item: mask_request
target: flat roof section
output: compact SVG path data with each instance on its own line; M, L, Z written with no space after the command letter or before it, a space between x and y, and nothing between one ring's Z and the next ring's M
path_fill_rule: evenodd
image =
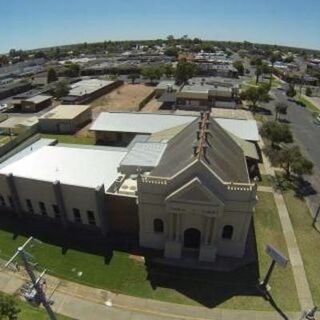
M184 124L190 123L196 119L196 116L188 116L182 115L180 116L168 114L142 113L133 113L102 112L98 117L89 130L96 131L123 132L140 133L152 134L156 132L161 131Z
M68 148L56 146L44 146L36 151L0 169L0 174L7 174L11 173L15 176L25 178L51 182L58 180L63 184L79 186L82 187L95 188L100 185L104 184L106 190L110 187L118 175L117 169L121 161L127 153L122 151L108 151L74 148Z
M19 160L45 146L54 145L56 141L57 140L51 139L42 138L24 148L11 156L4 161L0 163L0 169L1 169Z
M90 94L102 88L110 85L114 83L114 81L110 81L97 79L86 79L88 80L83 80L75 83L71 85L71 88L69 92L68 96L77 96L77 97Z
M91 108L89 105L60 105L41 116L40 119L72 119L74 118L83 112Z
M17 117L13 116L15 117L11 117L4 121L0 123L0 128L7 128L5 129L13 128L21 126L25 126L27 127L35 125L37 122L38 124L38 118L36 117Z
M41 103L48 100L52 98L52 96L41 95L37 95L35 96L27 99L24 101L31 102L37 104Z

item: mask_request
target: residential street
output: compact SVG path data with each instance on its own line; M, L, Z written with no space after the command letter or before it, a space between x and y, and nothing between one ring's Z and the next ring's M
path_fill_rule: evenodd
M313 189L318 193L308 196L307 198L314 214L318 208L320 203L320 149L319 145L320 139L320 125L315 124L313 121L312 112L308 109L288 100L284 90L273 89L272 94L276 99L262 106L273 112L276 101L285 101L289 104L288 113L284 118L288 120L297 143L305 154L314 164L314 175L306 178L312 185ZM274 113L270 116L274 118Z

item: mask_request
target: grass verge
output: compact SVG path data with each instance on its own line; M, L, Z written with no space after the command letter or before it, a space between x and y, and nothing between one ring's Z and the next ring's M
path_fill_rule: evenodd
M309 100L303 96L301 94L298 98L298 102L299 101L307 107L311 112L315 112L319 113L320 111L320 109L316 106Z
M294 191L290 190L284 193L284 197L286 202L300 250L303 260L308 280L312 293L315 305L320 305L320 284L319 280L320 260L320 231L319 231L312 227L312 219L305 200L298 198L294 195Z
M259 199L254 217L255 235L257 242L257 247L259 263L253 263L232 272L220 272L180 269L172 267L156 265L147 260L143 263L124 252L114 251L108 260L102 253L94 254L83 246L87 245L92 251L101 245L93 238L85 238L82 234L76 239L77 233L69 232L73 245L66 240L67 235L55 226L51 229L42 225L38 226L33 222L18 223L11 217L6 220L1 216L0 245L0 257L7 259L26 239L29 234L33 234L44 242L40 245L36 244L30 251L35 258L41 268L46 267L49 273L68 280L125 294L183 304L200 305L211 308L217 306L230 309L273 310L269 303L260 296L256 286L260 277L264 275L269 266L270 260L265 252L265 246L269 242L287 254L286 247L272 193L259 193ZM298 304L295 287L290 266L286 269L276 268L271 280L272 292L273 299L281 309L289 311L298 311ZM59 239L54 242L49 239L52 235ZM101 252L107 251L102 245ZM82 275L78 276L80 270ZM53 245L47 243L57 243Z
M261 175L261 181L258 182L258 185L262 186L271 187L273 186L272 182L271 177L270 175Z

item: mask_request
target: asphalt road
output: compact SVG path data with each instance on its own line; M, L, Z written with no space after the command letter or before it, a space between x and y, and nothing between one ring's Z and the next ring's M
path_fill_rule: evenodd
M307 176L304 178L311 183L316 194L308 195L307 198L314 215L320 204L320 125L315 124L313 120L312 112L306 108L299 105L293 102L288 101L284 91L273 89L271 93L276 99L262 106L273 113L270 117L274 117L274 109L277 101L285 101L289 104L288 113L284 118L289 121L294 137L296 145L297 143L302 151L314 164L314 173L311 177Z

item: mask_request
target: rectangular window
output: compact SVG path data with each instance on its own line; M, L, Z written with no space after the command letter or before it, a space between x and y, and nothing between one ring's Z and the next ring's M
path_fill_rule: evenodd
M96 225L95 216L93 211L88 210L87 213L88 223L91 225Z
M82 223L81 217L80 210L76 208L73 208L74 221L77 223Z
M27 211L33 214L34 212L32 203L30 199L26 199L26 201Z
M39 205L40 211L43 216L47 216L47 213L45 204L43 202L39 202Z
M2 206L6 206L5 200L3 196L1 194L0 197L0 205Z
M61 217L60 212L58 205L54 204L52 206L55 218L58 219L62 218Z

